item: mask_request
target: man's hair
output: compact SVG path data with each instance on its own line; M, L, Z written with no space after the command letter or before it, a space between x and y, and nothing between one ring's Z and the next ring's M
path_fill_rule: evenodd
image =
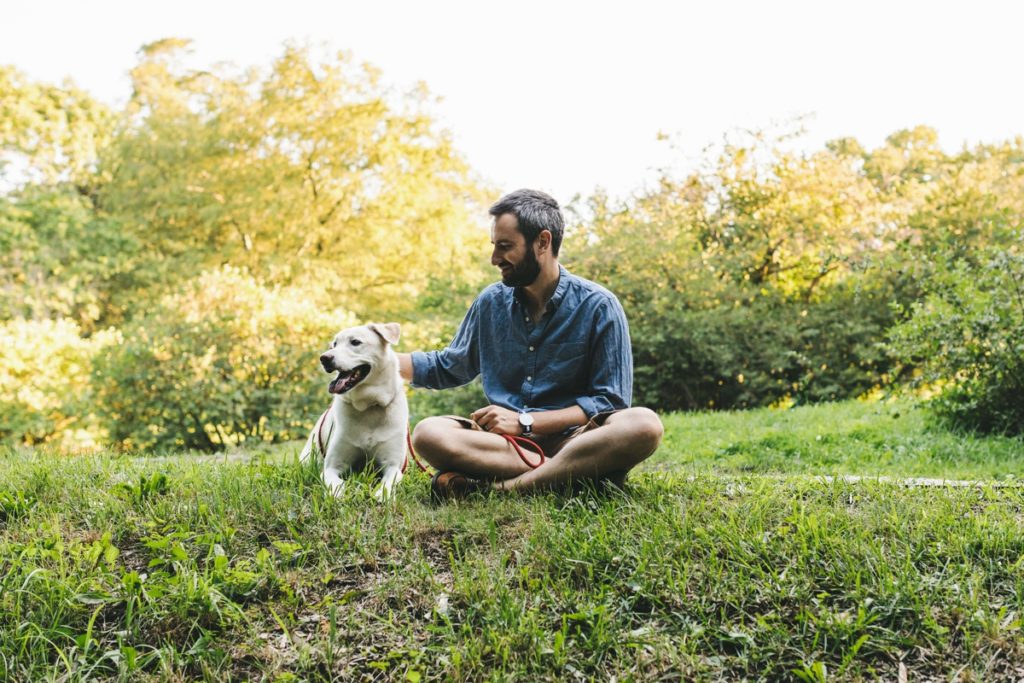
M511 214L516 217L519 230L524 236L529 247L542 230L548 230L552 237L551 244L553 256L557 257L559 252L564 230L564 219L557 201L548 194L534 190L520 189L503 196L490 208L489 213L496 219L504 214Z

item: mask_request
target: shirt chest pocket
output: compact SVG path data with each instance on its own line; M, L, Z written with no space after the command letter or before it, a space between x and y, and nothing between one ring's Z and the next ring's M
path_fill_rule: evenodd
M587 356L587 344L583 342L572 342L568 343L553 343L548 346L546 357L546 370L555 384L577 383L585 379L588 361Z

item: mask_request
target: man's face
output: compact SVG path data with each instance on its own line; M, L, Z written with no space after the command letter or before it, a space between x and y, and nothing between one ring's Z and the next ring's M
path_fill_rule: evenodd
M525 238L519 230L516 217L511 214L502 214L496 220L491 232L491 241L494 246L490 263L500 269L503 283L508 287L527 286L533 283L539 275L541 268L532 245L527 245Z

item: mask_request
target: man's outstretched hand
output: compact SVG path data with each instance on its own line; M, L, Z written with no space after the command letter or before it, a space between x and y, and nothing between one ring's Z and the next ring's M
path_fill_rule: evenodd
M472 412L470 417L486 431L497 434L506 434L516 436L521 435L522 428L519 422L519 413L497 405L490 405Z

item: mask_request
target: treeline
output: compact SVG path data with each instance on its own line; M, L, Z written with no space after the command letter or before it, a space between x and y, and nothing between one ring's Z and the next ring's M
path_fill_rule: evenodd
M442 345L479 287L494 277L487 265L486 207L501 191L483 186L430 116L428 92L395 93L372 68L343 55L317 57L304 49L288 48L266 68L189 69L181 63L187 42L167 39L143 48L132 74L133 95L121 110L111 110L76 88L33 83L11 67L0 67L0 149L5 192L0 198L0 439L11 442L213 450L250 439L275 441L300 437L325 402L316 346L356 319L402 321L406 348ZM879 149L865 150L853 140L837 140L815 154L797 154L764 135L735 141L707 154L704 167L683 179L666 175L657 188L620 203L599 194L578 202L562 256L571 269L605 284L619 295L630 317L637 368L636 401L662 409L720 409L839 399L907 380L928 383L942 415L968 427L1012 431L1022 425L1021 386L1024 321L1020 243L1024 192L1024 143L1019 140L946 154L929 128L896 132ZM429 403L479 399L470 391L418 399Z
M1010 432L1024 431L1024 265L1021 248L1024 207L1024 139L943 153L934 130L919 127L894 133L877 149L866 150L854 139L839 139L813 154L788 153L786 141L752 134L708 154L704 168L682 179L664 178L657 189L618 206L599 196L589 199L591 219L580 228L578 268L616 288L632 316L639 399L666 409L719 409L843 399L906 382L927 387L939 415L955 426Z

